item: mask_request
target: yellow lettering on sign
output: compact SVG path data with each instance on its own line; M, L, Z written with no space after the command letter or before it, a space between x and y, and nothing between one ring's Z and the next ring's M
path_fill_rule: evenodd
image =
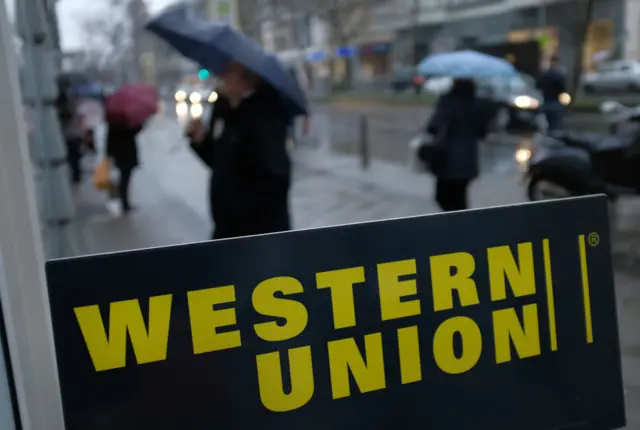
M540 355L541 351L538 316L537 304L530 304L523 306L523 324L520 323L518 316L514 308L498 310L493 312L493 322L496 363L500 364L511 361L511 343L513 343L519 358L526 358Z
M490 284L491 297L492 301L506 300L506 280L508 280L515 297L521 297L536 294L534 266L533 247L531 242L527 242L518 244L518 264L516 262L510 246L505 246L494 247L487 250Z
M556 351L558 347L557 340L557 334L555 312L555 301L553 289L553 281L551 263L550 248L548 239L543 239L543 257L545 277L546 283L547 309L549 328L549 333L550 347L552 351Z
M399 276L415 275L417 271L415 259L379 264L377 267L382 321L418 315L421 313L420 301L416 299L412 300L401 300L408 296L415 296L417 293L416 279L399 280Z
M578 240L582 285L584 314L586 334L586 339L587 343L593 343L594 339L593 334L593 329L591 305L589 281L588 268L588 261L586 253L585 236L583 235L579 235ZM589 236L593 237L593 233Z
M364 336L366 360L363 358L354 339L351 338L328 342L330 374L333 400L351 396L349 374L352 375L361 393L369 392L386 388L384 364L382 345L382 338L380 332Z
M255 311L263 315L282 318L286 321L283 325L274 321L255 324L254 329L256 333L261 339L271 342L282 341L294 338L303 332L308 322L308 315L306 307L301 303L295 300L275 297L276 292L285 295L299 294L304 291L302 284L297 279L290 277L275 277L262 282L253 290L252 301Z
M345 269L332 271L322 272L316 274L317 289L330 288L331 294L334 325L335 329L354 327L356 324L356 319L353 288L354 284L365 282L365 274L364 267L356 267Z
M454 253L434 256L430 257L430 266L434 307L434 311L439 311L453 309L453 291L457 290L461 306L469 306L479 304L479 298L475 282L471 277L475 270L475 260L471 254L464 252Z
M401 379L402 384L417 382L422 380L421 361L419 339L417 326L410 326L412 327L401 328L397 330L398 336L399 358L400 363Z
M96 372L126 367L126 341L128 332L132 344L137 363L142 364L166 360L169 332L172 295L153 296L149 300L149 322L147 330L138 299L134 299L110 303L109 318L109 334L107 335L98 304L74 308L75 314Z
M236 311L232 308L214 310L215 305L235 303L235 288L231 285L187 292L194 355L233 348L241 346L241 336L238 330L219 333L216 329L222 327L228 327L236 324Z
M310 345L292 349L288 351L290 372L291 390L288 394L284 392L280 354L276 352L258 355L256 358L260 397L263 404L266 408L274 412L285 412L297 409L308 403L314 394L314 381L311 350Z
M449 374L460 374L468 371L476 365L480 358L482 350L482 338L480 329L476 323L470 318L461 316L448 319L439 326L435 333L433 341L433 350L435 362L442 371ZM459 333L462 345L462 353L459 358L454 353L454 334Z

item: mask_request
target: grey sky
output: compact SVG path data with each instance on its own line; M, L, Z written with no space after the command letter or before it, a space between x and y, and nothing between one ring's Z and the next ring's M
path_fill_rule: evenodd
M61 35L61 42L63 50L76 50L82 48L82 44L83 36L81 27L78 23L78 18L88 14L92 14L100 11L101 9L106 8L107 2L100 0L94 0L90 1L84 0L59 0L57 4L57 10ZM145 0L151 13L155 13L170 4L179 0Z
M77 23L82 16L90 15L101 11L101 9L106 8L107 2L103 0L59 0L57 3L57 10L61 35L61 41L63 50L76 50L82 48L83 36L81 26ZM151 13L157 12L166 6L180 0L145 0L149 8ZM10 17L14 15L14 7L15 1L28 1L26 0L4 0Z

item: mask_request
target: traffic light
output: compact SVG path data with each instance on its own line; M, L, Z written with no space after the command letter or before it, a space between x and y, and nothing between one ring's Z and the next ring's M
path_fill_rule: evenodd
M206 80L208 79L210 74L208 70L204 69L201 69L198 73L198 78L201 80Z

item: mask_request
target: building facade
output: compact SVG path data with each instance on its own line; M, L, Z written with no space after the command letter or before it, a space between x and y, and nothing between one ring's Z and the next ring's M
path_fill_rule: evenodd
M405 16L395 1L391 1L382 4L370 10L367 25L363 27L361 34L354 40L354 44L357 49L356 59L357 65L356 84L385 85L392 72L393 58L392 53L396 26L401 23Z
M529 45L532 49L520 49L522 56L536 56L537 68L544 67L552 55L557 54L570 71L576 62L586 19L586 0L397 0L399 8L410 12L404 22L399 23L396 29L393 60L397 64L415 64L417 60L433 53L456 49L496 49L503 46L502 52L506 52L516 45ZM583 70L592 70L600 58L619 58L639 54L637 29L640 16L640 7L635 0L595 0L593 12L586 39L583 60Z

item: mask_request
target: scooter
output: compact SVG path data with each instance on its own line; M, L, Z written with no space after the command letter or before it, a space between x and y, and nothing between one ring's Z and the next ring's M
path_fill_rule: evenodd
M640 106L632 108L613 101L603 102L600 108L603 118L609 125L609 134L589 133L580 133L565 131L537 137L538 143L531 149L520 149L516 154L516 160L526 166L523 180L527 183L528 198L533 201L547 199L603 193L613 201L620 195L640 195L640 176L636 173L640 165L640 132L636 130L628 136L620 129L625 125L640 123Z

